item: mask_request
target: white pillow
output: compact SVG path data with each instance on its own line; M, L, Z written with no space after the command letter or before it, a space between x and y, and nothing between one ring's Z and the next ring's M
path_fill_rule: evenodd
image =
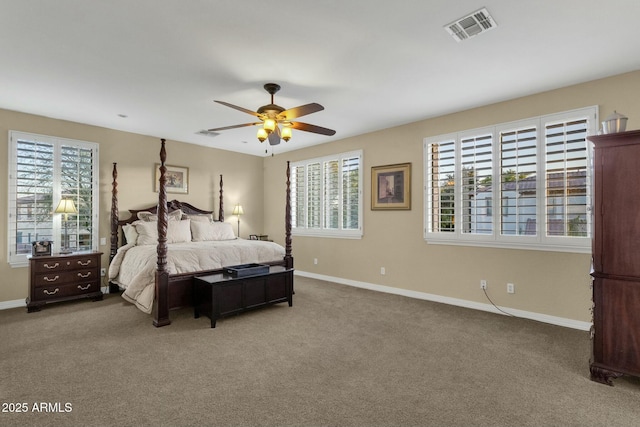
M195 242L200 241L209 241L232 240L236 238L231 224L220 222L213 222L209 223L205 222L193 221L191 223L192 240Z
M158 241L157 221L144 221L140 220L133 223L138 234L137 243L139 245L157 245ZM168 222L167 237L167 243L178 243L191 241L191 237L190 220L177 221L173 220Z
M191 234L190 223L193 222L189 219L178 221L168 221L167 239L167 243L174 243L191 242Z
M151 221L158 221L158 215L147 211L142 211L137 213L137 219L150 222ZM175 220L179 220L178 221L182 219L182 211L179 209L168 213L168 220L170 221Z
M130 224L126 224L122 226L125 238L127 244L137 244L138 234L134 225Z
M138 220L131 224L135 226L135 229L138 234L137 245L156 245L158 242L157 221L146 221Z
M184 217L190 219L195 222L195 221L204 222L212 222L213 220L212 215L210 214L184 214Z

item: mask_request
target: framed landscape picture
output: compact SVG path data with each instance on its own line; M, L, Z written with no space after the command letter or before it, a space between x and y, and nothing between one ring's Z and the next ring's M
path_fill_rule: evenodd
M401 164L396 164L372 167L372 174L371 181L372 185L371 206L372 210L411 210L411 163L403 163Z
M166 193L177 193L188 194L188 190L189 172L188 168L184 167L165 165L167 170L165 175L166 179ZM155 191L159 192L160 164L156 164L155 172Z

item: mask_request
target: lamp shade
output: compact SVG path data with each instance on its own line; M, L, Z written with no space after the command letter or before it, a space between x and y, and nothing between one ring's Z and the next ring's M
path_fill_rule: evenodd
M64 198L62 199L61 199L57 207L54 212L57 213L62 213L67 214L74 213L78 213L78 212L74 203L72 199Z
M233 215L243 215L244 213L243 208L241 205L237 204L234 208L232 214Z
M276 124L275 120L271 119L266 119L265 118L263 127L265 131L269 134L273 131L275 130Z
M292 135L292 131L291 127L288 126L284 126L281 130L281 136L283 140L288 141L289 141Z
M259 128L258 132L257 133L257 138L258 138L260 142L264 142L264 140L266 140L268 136L267 132L262 128Z

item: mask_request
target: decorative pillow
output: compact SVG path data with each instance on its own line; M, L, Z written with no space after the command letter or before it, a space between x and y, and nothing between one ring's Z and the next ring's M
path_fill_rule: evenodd
M144 221L140 220L134 222L135 229L138 234L137 243L139 245L157 245L158 242L157 221ZM191 241L191 237L190 220L179 221L173 220L168 222L167 237L167 243L178 243Z
M125 224L122 228L124 233L125 239L127 244L137 244L138 234L135 227L131 224Z
M209 223L196 221L191 221L191 227L192 239L194 242L201 241L209 241L232 240L236 238L235 234L234 234L232 225L224 222L213 222Z
M182 219L189 219L194 222L196 221L201 222L211 222L213 221L212 214L184 214Z
M147 211L142 211L137 213L137 219L149 222L158 220L158 215ZM168 213L168 221L177 220L181 220L183 215L182 211L179 209Z
M174 243L191 242L191 231L190 226L191 220L189 219L179 221L168 221L167 239L167 243Z
M139 220L131 224L135 226L135 229L138 234L137 245L156 245L158 241L157 225L157 221L148 221Z

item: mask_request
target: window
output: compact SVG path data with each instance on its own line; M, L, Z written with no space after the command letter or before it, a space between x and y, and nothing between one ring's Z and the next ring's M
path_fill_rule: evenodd
M589 252L591 245L591 161L592 147L586 136L596 133L598 111L596 106L582 109L426 139L424 144L425 166L425 239L431 243L441 243L581 252Z
M352 238L360 238L362 234L362 150L319 158L312 159L291 164L291 187L292 231L294 235Z
M69 242L68 246L74 250L98 250L98 144L10 131L9 136L9 174L8 261L12 266L26 265L27 255L31 254L31 242L41 240L52 240L55 252L64 246L64 231L66 227ZM65 225L61 214L55 214L54 210L62 198L69 198L73 200L78 213L74 215L69 215Z

